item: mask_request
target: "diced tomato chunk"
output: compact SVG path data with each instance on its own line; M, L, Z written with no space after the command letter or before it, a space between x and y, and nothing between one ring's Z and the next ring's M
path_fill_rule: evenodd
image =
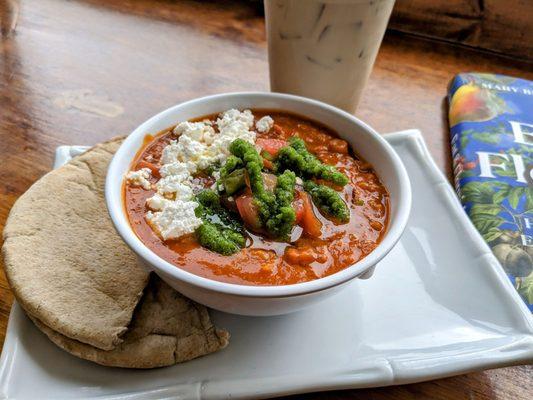
M286 140L281 139L261 138L257 138L256 140L256 144L264 150L273 156L276 156L280 149L288 144Z
M300 197L303 201L303 207L304 211L299 224L303 229L303 232L307 234L312 237L320 237L321 234L322 224L315 214L313 208L311 201L307 193L301 193Z
M254 203L252 195L249 193L245 193L235 199L235 202L240 215L244 222L246 226L253 230L257 231L261 229L261 224L257 207Z
M295 225L299 225L303 218L305 210L304 207L304 202L300 197L300 193L298 190L296 193L295 199L292 203L292 206L295 211Z

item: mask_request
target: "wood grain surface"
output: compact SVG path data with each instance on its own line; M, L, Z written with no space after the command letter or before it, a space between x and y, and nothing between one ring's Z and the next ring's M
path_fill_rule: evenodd
M438 38L452 42L459 42L477 48L489 49L498 53L511 54L524 60L533 61L533 31L530 26L533 18L533 4L527 0L400 0L396 0L395 8L389 25L398 31L413 33L421 36Z
M87 0L70 1L50 0L1 0L0 14L2 26L0 62L0 229L4 226L9 210L17 198L36 180L51 169L55 147L65 144L91 145L119 134L126 134L148 117L181 101L208 94L244 90L268 90L267 59L263 18L256 3L243 1ZM447 84L454 74L466 71L497 72L533 80L533 65L442 43L427 41L389 32L386 36L370 80L356 115L383 133L408 128L420 128L439 167L451 176L445 98ZM469 374L425 383L396 387L304 395L291 398L313 399L527 399L533 379L533 366L522 366ZM0 272L0 345L3 341L12 298L5 276Z

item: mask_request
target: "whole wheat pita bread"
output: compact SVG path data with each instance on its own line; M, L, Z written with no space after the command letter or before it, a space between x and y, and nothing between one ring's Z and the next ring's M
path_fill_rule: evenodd
M147 368L162 367L189 360L218 350L226 346L228 342L229 335L226 331L216 328L211 322L205 307L201 306L186 298L171 288L154 274L134 315L133 319L128 331L123 337L124 341L112 351L105 351L66 337L54 331L35 318L30 315L35 324L59 347L81 358L89 360L105 366L135 368Z
M139 264L137 259L116 233L110 220L104 200L104 185L107 168L114 152L118 149L121 139L116 139L94 147L65 165L45 175L20 197L12 208L4 230L4 244L2 249L7 277L16 298L25 310L50 328L68 337L105 350L113 349L122 342L121 336L126 330L136 306L148 281L148 274Z
M227 345L229 334L225 331L214 327L205 308L185 298L154 276L147 287L149 276L139 265L138 260L116 233L109 218L103 196L105 178L108 164L121 142L121 137L92 148L66 165L46 175L33 185L17 202L11 212L5 228L3 252L6 273L16 298L36 325L58 346L75 355L104 365L137 368L159 367L184 361L215 351ZM137 306L144 289L145 294Z

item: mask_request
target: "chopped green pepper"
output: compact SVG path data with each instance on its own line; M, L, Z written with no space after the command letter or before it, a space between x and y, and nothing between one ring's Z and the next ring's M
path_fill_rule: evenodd
M220 180L223 185L226 192L229 197L241 189L246 186L245 179L245 172L244 168L236 169L229 174L222 178Z
M223 178L230 174L233 171L238 168L242 166L242 160L239 158L232 155L231 155L227 158L226 162L220 171L220 177Z

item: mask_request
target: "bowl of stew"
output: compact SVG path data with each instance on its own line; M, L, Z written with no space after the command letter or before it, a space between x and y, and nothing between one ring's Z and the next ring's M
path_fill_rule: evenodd
M390 145L373 129L350 114L321 102L296 96L276 93L228 93L200 98L171 107L144 122L124 140L110 164L106 181L106 199L111 218L119 234L149 269L186 296L209 307L230 313L259 316L286 314L306 307L335 294L355 278L369 278L377 264L397 243L406 225L411 205L411 187L405 167Z

